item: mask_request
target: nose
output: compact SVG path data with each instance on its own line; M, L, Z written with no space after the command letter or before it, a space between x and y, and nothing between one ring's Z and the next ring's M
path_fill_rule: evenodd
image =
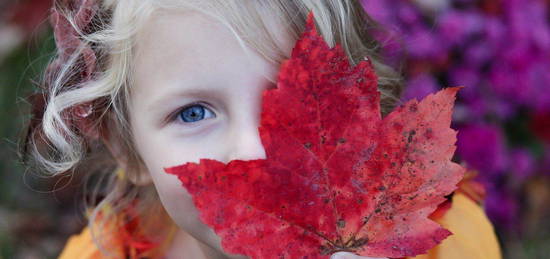
M236 125L232 126L231 133L232 134L228 134L228 140L227 140L230 144L228 146L229 150L227 152L226 161L228 162L232 160L245 160L264 159L266 158L266 154L259 135L258 126L257 120L251 120L247 123L236 123Z

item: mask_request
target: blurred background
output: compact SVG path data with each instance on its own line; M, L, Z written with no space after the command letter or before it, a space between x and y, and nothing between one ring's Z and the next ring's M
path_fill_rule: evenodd
M79 182L78 175L70 181L65 177L47 177L25 170L18 160L17 145L24 133L24 125L28 122L30 105L24 99L36 89L41 74L55 52L55 45L48 19L48 14L53 0L0 0L0 259L31 259L56 258L70 235L80 232L86 222L82 214L82 187Z
M494 225L506 258L550 258L550 0L363 0L364 9L381 24L370 30L382 42L385 60L406 76L406 88L402 99L421 98L443 87L454 86L466 86L459 93L453 116L453 128L459 131L456 158L479 172L476 180L485 186L486 192L484 207ZM77 176L72 179L40 176L26 170L17 160L17 143L23 134L29 106L24 98L34 90L42 72L56 50L47 18L52 0L0 0L0 258L56 258L69 235L79 232L85 223L81 213L80 200L82 187Z

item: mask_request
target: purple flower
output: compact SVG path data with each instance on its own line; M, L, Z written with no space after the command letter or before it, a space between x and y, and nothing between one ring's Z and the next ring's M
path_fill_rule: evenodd
M401 4L396 6L397 11L396 9L398 19L405 25L413 25L417 24L421 22L421 16L420 16L418 8L414 7L413 5L407 4Z
M362 0L361 3L364 9L373 19L382 24L386 26L394 24L394 14L392 8L389 6L387 1L379 0Z
M528 92L528 96L530 97L528 101L527 106L535 110L550 110L550 60L539 60L539 62L531 64L530 68L527 72L526 79L528 88L524 90Z
M468 123L472 123L481 122L484 120L485 116L489 112L486 101L479 95L474 95L476 96L471 96L469 99L464 101L464 102L466 109L467 114L467 118L465 118L464 122Z
M406 101L416 97L417 101L422 99L430 93L434 93L438 90L438 86L435 78L429 74L421 74L411 79L409 82L408 82L402 97L402 101Z
M518 219L518 212L519 206L517 201L513 195L507 192L502 190L498 190L491 188L488 191L489 195L485 198L485 209L491 221L500 226L504 226L509 230L518 229L519 220Z
M523 148L517 148L510 151L509 159L510 163L510 169L514 175L517 179L522 181L531 176L535 171L535 160L532 155L527 149Z
M532 30L533 39L535 46L539 48L539 49L548 50L550 47L550 26L546 23L542 24L540 24L533 27Z
M493 66L490 71L488 76L489 84L494 92L500 96L500 98L503 98L517 105L523 105L528 98L526 89L528 88L526 80L523 79L524 75L524 71L521 71L519 67L518 69L513 68L511 62L501 61L504 62L497 66Z
M490 177L502 173L507 167L506 161L504 139L499 128L491 125L477 124L472 124L460 128L458 133L457 152L463 160L464 160L472 167L476 169L480 172L480 177Z
M489 96L489 98L486 102L488 107L490 107L490 113L496 116L496 118L497 118L502 121L506 121L516 115L517 110L515 106L510 102L506 100L498 98L496 98L493 96Z
M501 40L506 37L507 32L506 31L506 27L501 20L496 17L488 16L485 21L485 25L486 25L484 34L486 37L486 41L490 42L491 43L493 48L497 49L506 44L506 42L502 42Z
M476 98L480 93L478 85L479 85L481 81L480 76L478 71L468 66L456 66L451 69L448 73L449 81L450 85L457 86L466 86L459 91L459 95L466 100L476 99Z
M381 31L373 31L373 37L378 41L379 41L382 47L384 60L390 65L396 67L401 63L404 52L404 47L401 39L398 32L390 30L383 30Z
M470 45L464 50L464 56L463 60L467 65L473 69L477 69L475 71L478 75L481 74L479 70L483 69L483 66L491 62L494 57L495 53L495 49L493 48L491 43L487 41L480 41Z
M438 17L437 26L438 24L438 33L441 35L442 43L451 46L462 44L470 39L471 36L482 31L484 27L484 18L478 13L474 11L461 11L453 9L449 9Z
M445 55L447 51L445 47L441 42L438 35L431 29L424 26L419 25L412 28L411 29L410 33L406 35L405 40L407 47L408 52L412 58L421 58L431 60L435 60L441 58L442 55Z
M533 117L536 110L546 114L550 109L550 2L543 0L504 0L496 2L490 1L456 0L432 7L429 1L383 0L361 0L366 10L389 30L374 36L383 42L383 54L391 54L391 65L405 65L405 77L408 83L403 95L402 100L414 98L420 99L442 87L455 86L465 86L459 93L453 114L453 121L458 129L457 155L480 173L479 180L488 187L487 210L489 215L499 227L514 229L519 223L519 200L524 190L524 181L535 173L550 174L550 148L547 144L543 159L536 159L529 151L528 143L517 143L515 148L507 150L506 137L501 130L505 123L511 123L520 116ZM540 122L547 119L543 116L529 134L536 135L543 139L548 135Z
M491 87L497 95L511 103L534 109L546 109L550 108L550 93L548 90L550 86L550 61L544 60L540 55L526 49L522 50L516 48L500 60L502 64L492 66L489 76L489 82Z

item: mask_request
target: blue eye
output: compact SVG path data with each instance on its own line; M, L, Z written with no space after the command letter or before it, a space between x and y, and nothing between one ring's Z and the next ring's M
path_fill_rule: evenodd
M209 109L202 105L198 104L193 104L195 105L189 106L181 110L178 116L185 122L187 123L194 122L202 120L206 118L210 118L215 117L214 113Z

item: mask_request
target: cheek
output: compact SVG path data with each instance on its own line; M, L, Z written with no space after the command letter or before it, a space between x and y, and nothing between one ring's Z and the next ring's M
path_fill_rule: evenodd
M194 141L187 138L178 137L166 130L155 130L144 127L140 128L137 121L133 127L135 139L136 147L152 179L163 206L166 210L174 222L182 229L201 241L214 247L219 247L214 232L200 221L198 212L193 203L190 195L181 184L178 178L165 172L164 168L175 166L188 162L198 162L199 158L207 157L216 159L217 155L216 150L215 143L221 144L220 140L213 141L211 136L207 138L201 138L201 141Z
M166 174L162 169L155 169L159 171L150 171L152 175L154 183L164 208L178 226L186 231L194 234L195 235L200 235L200 222L198 219L198 212L193 203L191 197L186 190L182 187L180 182L175 176Z
M163 168L168 167L166 162L166 158L161 160L160 155L158 160L151 160L145 162L160 198L162 204L165 209L174 222L182 229L198 240L209 245L209 246L218 248L221 251L219 240L214 231L200 221L198 211L194 205L191 196L181 184L179 180L176 176L165 173Z
M181 151L171 146L171 144L161 141L150 134L146 141L141 141L137 146L141 156L148 170L163 205L172 218L178 225L186 230L193 228L194 222L193 218L196 218L197 212L192 202L192 199L176 176L168 174L164 171L164 168L174 166L186 161L191 160L191 157L185 157Z

